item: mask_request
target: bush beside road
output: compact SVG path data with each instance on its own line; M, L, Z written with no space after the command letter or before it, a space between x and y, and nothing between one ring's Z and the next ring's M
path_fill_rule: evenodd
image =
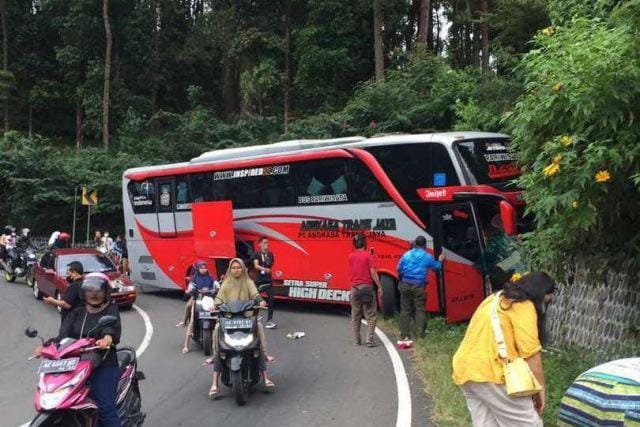
M469 414L462 394L451 378L451 360L466 331L467 324L447 325L441 317L429 318L426 338L415 341L415 347L412 351L412 359L415 371L421 375L424 382L425 391L430 395L433 403L431 418L436 425L451 427L465 427L471 424ZM543 418L545 426L557 426L557 413L563 393L578 375L596 364L596 355L584 349L576 348L549 348L543 352L543 362L547 391L547 405ZM395 320L385 320L381 325L389 331L392 339L398 336L398 328Z

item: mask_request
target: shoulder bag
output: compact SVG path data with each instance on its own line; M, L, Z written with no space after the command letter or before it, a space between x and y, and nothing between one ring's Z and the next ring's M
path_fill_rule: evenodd
M498 307L501 299L502 291L495 294L494 299L491 304L490 315L495 338L497 344L499 357L503 364L503 373L507 394L511 397L516 397L531 396L540 392L542 388L530 368L527 362L521 357L517 357L511 361L508 357L507 349L498 315Z

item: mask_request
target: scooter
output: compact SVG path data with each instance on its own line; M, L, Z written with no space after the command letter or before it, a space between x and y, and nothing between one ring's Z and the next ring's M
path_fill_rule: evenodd
M205 355L209 357L212 353L212 347L213 333L217 320L213 312L214 308L214 299L218 290L213 290L201 291L195 290L191 293L194 299L193 318L193 340L202 346Z
M4 277L7 282L15 282L16 279L20 277L26 277L27 283L29 285L30 279L33 275L33 271L36 261L35 251L31 248L24 249L26 250L13 249L7 256L6 260L0 261L0 263L4 270Z
M250 389L259 382L261 377L260 366L260 358L265 356L261 353L258 329L258 311L261 307L255 305L254 301L243 301L239 300L220 305L218 309L220 326L219 341L219 351L222 367L221 379L223 384L233 389L236 402L241 406L247 403Z
M31 427L73 426L84 427L95 427L98 422L98 409L96 404L89 396L89 383L91 374L95 368L95 351L100 348L95 345L96 340L92 338L83 338L79 339L65 338L57 345L53 343L41 349L43 360L38 368L39 380L35 395L34 402L37 415L30 424ZM118 385L116 404L123 427L137 427L142 425L146 417L145 413L141 412L141 398L138 381L145 378L142 372L137 371L137 363L135 350L129 347L123 347L117 350L117 357L120 370L120 377ZM118 320L113 316L102 316L96 328L111 326ZM24 333L31 338L37 337L44 341L33 328L27 328Z

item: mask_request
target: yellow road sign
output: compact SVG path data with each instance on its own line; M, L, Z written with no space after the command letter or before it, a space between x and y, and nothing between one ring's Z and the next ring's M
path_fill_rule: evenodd
M89 189L86 187L82 187L82 204L85 205L97 205L98 203L98 194L97 190L93 190Z

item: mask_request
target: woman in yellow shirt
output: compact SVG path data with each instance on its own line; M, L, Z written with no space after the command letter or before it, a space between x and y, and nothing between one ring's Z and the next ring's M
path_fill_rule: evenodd
M511 397L507 395L504 383L502 362L498 355L498 349L491 321L491 303L497 295L491 295L484 300L477 309L472 318L464 338L453 358L453 380L463 391L474 427L498 426L503 427L542 426L540 415L544 411L545 401L544 378L541 357L542 343L544 339L545 310L556 288L555 282L545 272L535 272L524 276L519 281L505 285L498 309L498 315L506 344L508 357L512 359L518 357L525 359L542 387L542 391L532 397Z

